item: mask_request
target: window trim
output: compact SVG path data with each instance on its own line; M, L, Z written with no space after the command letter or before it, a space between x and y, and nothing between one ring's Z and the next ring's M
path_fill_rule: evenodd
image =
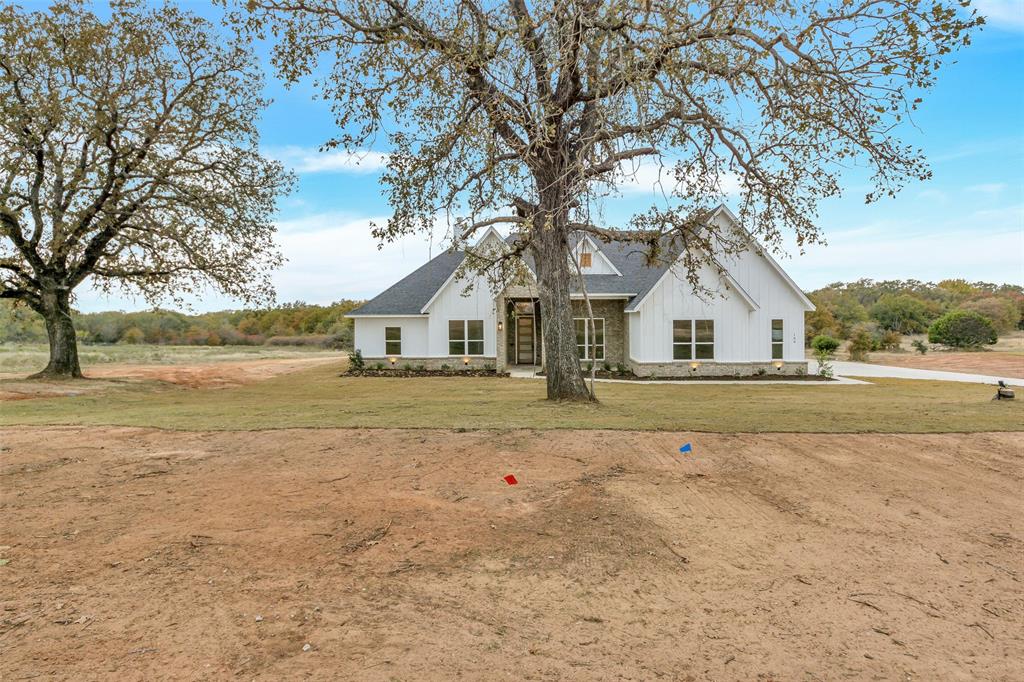
M785 346L785 322L784 318L773 318L770 323L770 355L772 360L784 360ZM781 341L774 341L775 325L776 321L780 323L780 331ZM776 356L776 347L778 347L778 356Z
M584 321L584 355L578 358L582 361L594 361L599 362L607 360L607 340L606 338L607 330L605 318L574 317L574 332L577 321ZM590 332L589 320L593 319L596 333L596 322L601 322L601 332L602 343L595 345L601 352L601 358L590 358L589 354L592 347L589 336ZM578 356L580 344L577 342Z
M484 356L486 352L485 342L486 334L486 325L484 320L480 319L448 319L448 355L451 357L461 357L466 356L477 357ZM469 333L469 322L480 322L480 338L470 338ZM462 327L462 339L452 339L451 335L452 331L452 323L461 323ZM475 353L469 352L469 343L480 343L480 353ZM452 343L461 344L462 352L458 353L452 353Z
M386 356L393 356L402 357L402 326L384 326L384 348ZM398 336L397 340L393 339L389 341L388 336L389 330L398 330ZM394 353L389 352L389 345L394 343L398 343L398 351Z
M715 361L715 348L717 340L715 332L716 322L714 318L708 318L694 319L676 319L672 320L671 334L672 362L694 362ZM690 336L689 341L675 342L675 328L677 323L689 322ZM711 322L711 341L697 341L697 322ZM711 356L707 358L697 357L697 351L699 347L711 347ZM689 358L676 358L676 347L689 348Z

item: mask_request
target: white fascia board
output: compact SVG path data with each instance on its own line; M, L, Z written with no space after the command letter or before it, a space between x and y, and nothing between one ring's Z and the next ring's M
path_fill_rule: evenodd
M346 314L342 317L349 318L414 318L424 317L427 315L414 313L396 314L362 314L357 313L353 314Z
M761 255L792 289L804 305L807 311L812 311L816 308L803 291L762 245L758 243L751 234L740 225L737 218L725 204L721 204L712 214L712 218L723 213L732 223L736 227L743 231L755 253Z
M462 266L462 262L459 265L438 289L434 293L425 305L421 309L421 314L427 314L430 307L445 289L452 283ZM502 246L506 246L504 239L498 231L493 226L489 226L486 232L478 239L473 248L477 248L483 244L487 238L493 234L499 241Z

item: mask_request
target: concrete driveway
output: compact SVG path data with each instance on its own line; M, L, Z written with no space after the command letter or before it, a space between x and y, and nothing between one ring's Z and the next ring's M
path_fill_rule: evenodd
M873 378L896 378L990 384L994 385L1001 379L1011 386L1024 387L1024 378L1016 377L1006 377L899 367L857 362L841 361L832 362L835 376ZM817 372L817 362L809 359L809 370L812 374Z

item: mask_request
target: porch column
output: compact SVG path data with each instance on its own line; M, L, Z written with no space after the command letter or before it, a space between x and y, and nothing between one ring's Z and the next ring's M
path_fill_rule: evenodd
M534 299L534 325L535 343L540 343L540 369L546 372L546 350L543 341L543 334L542 330L543 320L539 299Z
M502 292L495 300L496 325L495 368L498 373L506 371L507 363L507 351L506 342L507 336L506 301L504 294Z

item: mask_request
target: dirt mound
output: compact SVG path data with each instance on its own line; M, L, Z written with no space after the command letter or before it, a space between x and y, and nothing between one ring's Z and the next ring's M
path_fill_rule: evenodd
M724 679L1022 679L1024 603L1020 490L1024 479L1020 434L880 436L771 435L745 436L610 432L490 432L301 430L221 433L173 433L142 429L58 428L0 431L4 527L4 610L0 627L2 677L154 679ZM677 452L687 440L695 444L692 455ZM509 472L519 477L514 487L501 480Z

